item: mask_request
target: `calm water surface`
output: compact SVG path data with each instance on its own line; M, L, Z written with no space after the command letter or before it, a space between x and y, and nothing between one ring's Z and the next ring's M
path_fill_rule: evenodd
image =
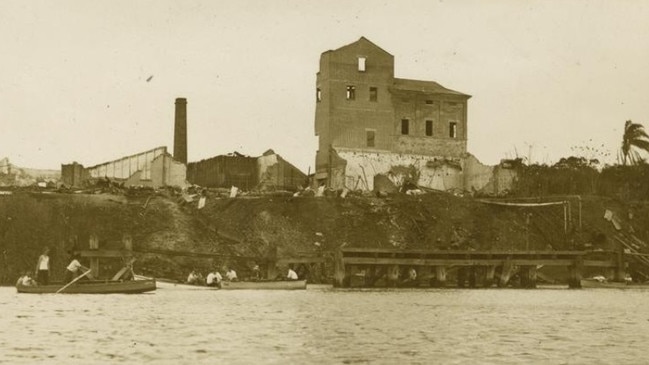
M511 364L649 364L649 290L578 290L556 289L519 290L498 289L484 290L341 290L322 288L303 291L218 291L163 289L151 294L131 295L38 295L16 294L14 288L1 287L0 292L0 363L24 363L154 363L158 364L235 363L330 364L334 363Z

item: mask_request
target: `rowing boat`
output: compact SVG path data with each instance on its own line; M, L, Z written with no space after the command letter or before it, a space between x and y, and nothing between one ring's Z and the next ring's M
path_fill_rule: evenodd
M222 289L227 290L247 289L252 290L303 290L307 288L306 280L287 280L285 281L221 281Z
M156 282L154 278L147 280L111 281L80 281L64 289L61 293L70 294L131 294L148 292L156 290ZM18 285L16 286L18 293L42 294L47 293L56 293L66 285L65 283L54 283L47 285L28 286Z
M618 289L625 288L629 287L626 282L618 282L603 280L599 280L595 278L588 278L586 279L582 279L580 282L582 288L614 288Z

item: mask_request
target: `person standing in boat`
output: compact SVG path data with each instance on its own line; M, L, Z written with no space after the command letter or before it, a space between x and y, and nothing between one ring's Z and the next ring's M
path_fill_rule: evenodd
M291 268L289 266L288 271L286 278L288 280L298 280L298 276L296 272Z
M45 247L42 255L39 256L36 267L35 274L38 282L44 285L49 285L49 273L50 265L49 248Z
M65 280L66 284L72 281L78 276L79 270L80 269L87 271L91 270L90 269L80 264L79 260L79 256L80 255L77 254L73 255L72 260L66 269Z

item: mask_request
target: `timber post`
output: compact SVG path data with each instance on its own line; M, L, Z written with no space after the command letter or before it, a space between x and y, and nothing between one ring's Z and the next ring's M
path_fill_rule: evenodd
M336 287L344 287L345 279L345 267L342 252L339 248L335 253L334 261L334 265L333 286Z
M626 271L624 257L624 248L621 242L617 242L616 258L616 263L614 281L624 282L626 277Z
M89 267L92 271L92 275L96 277L99 276L99 261L98 257L90 257L90 262ZM99 240L96 234L91 234L89 238L89 249L92 250L98 250L99 248Z
M435 272L434 287L445 287L446 285L446 279L447 275L446 266L436 266L435 268Z
M468 286L471 288L476 288L476 284L477 268L476 266L472 266L468 267Z
M486 267L485 279L484 283L484 287L492 287L494 283L494 280L496 267L495 265L491 265Z
M581 284L583 265L583 257L577 257L574 261L573 265L569 266L569 278L568 280L569 288L581 288Z
M392 287L396 287L398 284L400 270L399 265L390 265L388 268L386 276L387 276L387 278L388 286Z
M467 272L466 274L467 269L464 267L459 267L457 273L457 287L460 288L464 288L465 286L466 276Z
M509 258L503 263L501 274L500 277L498 284L498 287L506 287L514 270L514 266Z

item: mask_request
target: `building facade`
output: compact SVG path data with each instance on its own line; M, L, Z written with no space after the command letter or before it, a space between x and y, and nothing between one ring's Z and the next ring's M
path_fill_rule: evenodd
M394 74L394 57L362 36L358 41L334 50L322 52L316 83L315 133L319 140L316 162L315 179L318 185L324 185L336 189L342 188L372 190L374 177L378 175L386 175L397 183L405 179L404 172L415 176L419 185L441 190L458 189L478 189L483 183L484 171L480 171L481 179L475 180L467 169L467 123L469 95L446 88L436 82L396 78Z

